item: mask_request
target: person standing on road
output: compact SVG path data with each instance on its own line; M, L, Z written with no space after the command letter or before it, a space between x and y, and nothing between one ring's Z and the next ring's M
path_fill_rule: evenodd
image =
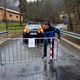
M47 38L53 37L52 38L52 59L54 55L54 41L55 33L57 33L58 37L59 40L60 38L60 30L52 26L50 22L46 23L48 24L45 24L44 28L43 26L44 32L44 39L45 37L44 42L44 54L42 58L48 57L47 56L47 48L48 44L50 41L51 40Z

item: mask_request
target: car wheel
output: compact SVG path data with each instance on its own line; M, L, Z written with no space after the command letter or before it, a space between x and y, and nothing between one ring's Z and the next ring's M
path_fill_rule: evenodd
M23 39L23 43L28 43L28 39Z
M41 39L41 43L43 43L43 39Z
M38 44L40 43L39 39L36 39L35 43L36 41L36 44Z

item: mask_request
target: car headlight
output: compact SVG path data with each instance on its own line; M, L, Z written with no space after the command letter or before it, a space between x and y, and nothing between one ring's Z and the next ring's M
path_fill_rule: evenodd
M38 33L41 33L39 32L43 33L43 27L42 29L41 25L39 25Z
M23 32L28 33L29 33L29 30L26 26L23 31Z

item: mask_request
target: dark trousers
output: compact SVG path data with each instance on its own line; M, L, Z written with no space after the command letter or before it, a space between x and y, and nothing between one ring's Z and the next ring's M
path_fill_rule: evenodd
M47 57L47 48L48 44L50 41L50 39L44 39L44 53L43 57ZM52 59L54 55L54 39L52 39Z

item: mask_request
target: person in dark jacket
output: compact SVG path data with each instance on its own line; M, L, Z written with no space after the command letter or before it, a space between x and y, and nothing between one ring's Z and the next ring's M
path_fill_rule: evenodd
M54 55L54 41L55 33L57 33L58 37L59 40L60 38L60 30L52 26L50 22L48 22L47 25L46 25L43 27L44 31L44 54L42 58L47 57L47 48L49 41L50 43L50 39L47 38L53 37L52 38L52 59Z

